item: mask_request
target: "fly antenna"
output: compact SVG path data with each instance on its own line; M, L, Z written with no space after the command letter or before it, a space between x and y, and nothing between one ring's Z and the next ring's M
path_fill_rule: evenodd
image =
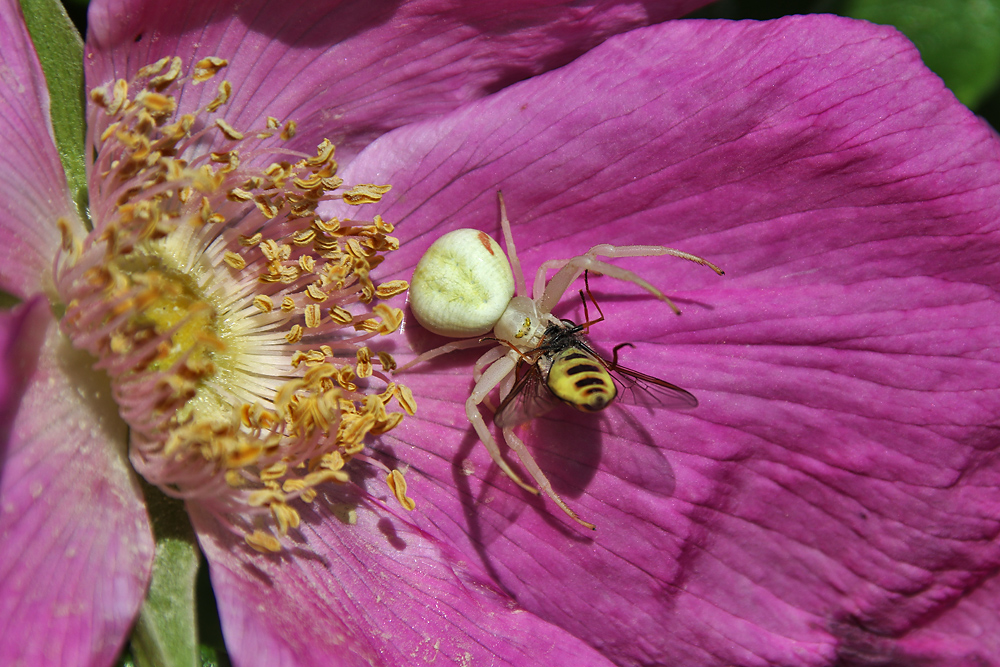
M586 294L590 299L598 311L599 317L592 321L590 320L587 305L587 300L584 296L584 291L579 291L584 310L584 323L581 325L588 334L589 332L589 327L594 324L604 321L605 317L589 286L589 271L585 270L584 275Z

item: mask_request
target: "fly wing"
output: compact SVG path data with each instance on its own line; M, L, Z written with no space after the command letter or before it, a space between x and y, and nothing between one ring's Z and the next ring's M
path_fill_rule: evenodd
M503 399L494 416L494 423L501 428L510 428L529 421L550 411L559 401L548 388L537 362L530 366L515 384L508 395Z
M680 387L661 379L618 365L612 367L609 364L608 369L614 378L622 387L618 395L618 400L625 404L637 405L651 409L691 409L697 407L698 402L695 396Z

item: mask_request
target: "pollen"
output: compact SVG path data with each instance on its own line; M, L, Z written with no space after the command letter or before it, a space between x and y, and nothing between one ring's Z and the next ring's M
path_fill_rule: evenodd
M76 347L89 351L110 377L122 416L132 429L130 460L143 477L174 497L203 502L242 531L249 546L266 553L281 550L281 538L300 525L300 505L322 499L326 485L347 483L351 458L369 461L362 453L370 439L391 430L416 409L411 392L384 375L396 365L389 353L371 348L368 341L399 330L403 311L385 302L408 288L403 280L374 285L370 273L399 245L390 223L375 215L372 221L320 217L322 202L344 200L356 208L379 200L391 186L363 184L342 190L332 143L324 139L312 155L284 147L296 133L295 120L270 118L260 127L236 127L215 115L230 99L233 86L221 80L216 98L201 108L180 109L180 87L210 81L229 64L221 58L204 58L186 72L182 59L169 56L139 70L132 81L117 80L93 90L88 151L96 156L89 179L94 229L84 238L75 238L64 221L55 285L66 307L62 325ZM413 505L398 471L386 483L404 506ZM394 399L402 412L385 410ZM210 143L224 150L205 150Z

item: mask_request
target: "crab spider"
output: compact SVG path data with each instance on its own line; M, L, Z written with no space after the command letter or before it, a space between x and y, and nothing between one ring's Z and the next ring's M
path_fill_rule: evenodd
M416 267L410 288L410 306L417 321L430 331L449 337L462 339L425 352L396 372L453 351L498 342L476 362L473 373L474 387L466 402L466 415L493 460L510 479L529 492L539 494L539 489L578 523L593 530L596 526L580 518L558 495L514 429L519 424L541 415L557 401L540 394L520 401L519 411L505 410L525 382L517 380L519 366L527 365L530 371L548 374L554 367L556 352L582 348L584 357L596 360L586 367L598 374L617 369L662 384L691 398L686 408L697 404L691 395L668 383L624 369L601 359L585 342L579 333L594 321L579 326L550 314L578 276L589 271L636 284L666 304L676 315L681 312L663 292L633 272L599 259L670 255L708 267L721 276L724 271L703 258L669 247L596 245L584 254L567 259L545 261L536 272L531 298L526 296L527 288L511 232L502 194L498 192L502 232L508 251L506 257L495 239L478 230L460 229L446 234L433 243ZM484 404L490 409L507 445L511 448L539 488L529 485L507 464L479 409ZM580 410L592 411L604 408L616 394L613 389L606 401L587 406L574 398L559 397ZM487 396L499 387L501 406L495 410ZM547 283L548 271L557 271Z

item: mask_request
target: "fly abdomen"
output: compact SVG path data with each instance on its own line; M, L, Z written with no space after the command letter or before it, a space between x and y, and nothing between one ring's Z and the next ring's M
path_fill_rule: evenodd
M617 389L610 375L604 366L593 356L580 348L572 347L556 354L549 369L547 381L547 386L557 397L582 411L592 412L604 409L617 396Z

